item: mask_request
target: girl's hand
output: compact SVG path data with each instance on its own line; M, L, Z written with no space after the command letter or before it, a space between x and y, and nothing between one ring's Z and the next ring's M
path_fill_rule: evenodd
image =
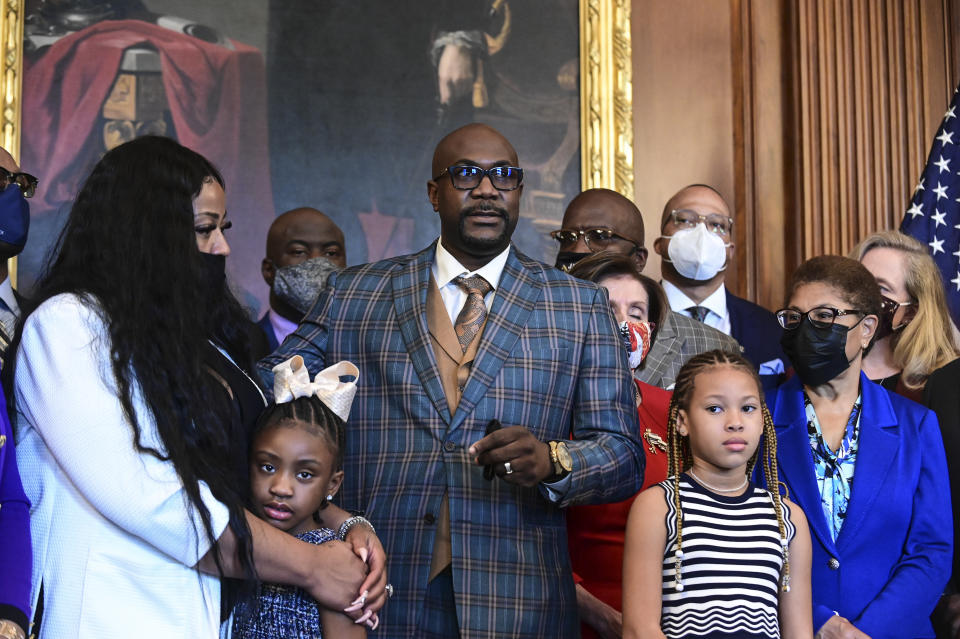
M373 614L380 610L386 602L387 598L386 587L387 583L386 560L385 552L379 539L369 527L361 524L351 527L346 536L345 540L352 548L357 557L366 563L369 571L358 593L361 595L366 592L361 608L364 614Z

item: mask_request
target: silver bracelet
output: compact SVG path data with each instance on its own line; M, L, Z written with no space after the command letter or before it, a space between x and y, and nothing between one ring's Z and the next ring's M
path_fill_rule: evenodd
M340 540L345 540L346 536L351 528L356 525L361 524L365 525L370 528L371 532L376 533L375 529L370 521L361 516L351 516L342 523L338 531L338 536Z

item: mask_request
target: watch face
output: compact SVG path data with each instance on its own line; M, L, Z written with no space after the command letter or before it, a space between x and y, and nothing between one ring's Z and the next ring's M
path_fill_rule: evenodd
M571 471L573 466L573 460L564 442L557 442L556 448L557 460L566 472Z

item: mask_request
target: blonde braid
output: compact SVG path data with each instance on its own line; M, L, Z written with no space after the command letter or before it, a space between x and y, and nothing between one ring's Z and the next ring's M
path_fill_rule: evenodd
M762 406L765 460L764 465L764 478L771 493L777 518L783 556L783 568L780 586L783 592L790 592L789 542L787 536L780 493L780 484L778 474L778 469L775 427L770 412L764 402Z
M680 495L679 477L682 471L683 459L682 444L678 430L678 423L679 405L675 394L671 399L667 425L669 453L668 458L668 475L673 481L673 498L676 516L675 522L677 533L675 557L675 587L678 592L682 592L683 588L682 579L682 560L683 556L682 545L682 515Z

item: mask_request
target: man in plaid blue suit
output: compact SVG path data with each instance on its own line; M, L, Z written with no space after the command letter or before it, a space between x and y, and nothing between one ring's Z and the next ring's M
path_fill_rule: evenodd
M259 367L270 388L272 366L299 353L313 373L340 360L350 360L360 368L358 391L347 426L342 499L346 509L363 512L376 526L386 552L395 595L381 611L380 637L579 637L574 586L567 551L564 508L573 504L610 502L630 498L642 483L643 465L631 375L603 290L524 256L509 241L518 220L523 177L514 148L492 128L474 123L451 133L438 144L427 192L441 223L441 239L419 253L347 269L333 276L300 327ZM463 322L474 294L479 328L474 342ZM478 293L463 289L462 275L482 277L488 290ZM447 346L454 327L462 350ZM504 427L485 435L494 419ZM485 465L496 476L485 480Z

